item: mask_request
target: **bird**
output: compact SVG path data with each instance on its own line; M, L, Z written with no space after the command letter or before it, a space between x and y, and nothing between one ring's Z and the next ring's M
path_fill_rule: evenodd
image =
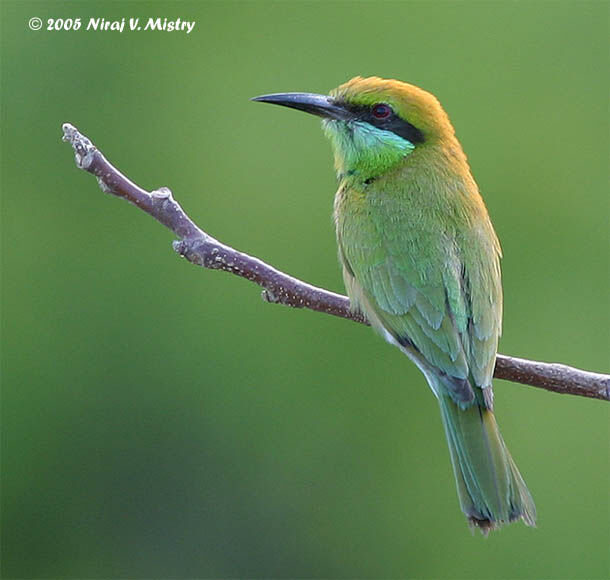
M422 372L439 404L461 508L471 529L478 529L484 534L520 519L528 526L536 526L535 503L500 433L495 419L492 380L502 322L501 248L487 210L448 115L434 94L399 80L357 76L325 95L309 93L275 93L255 97L251 100L297 109L322 118L322 128L331 143L338 182L333 211L339 259L351 308L360 313L387 342L399 348Z

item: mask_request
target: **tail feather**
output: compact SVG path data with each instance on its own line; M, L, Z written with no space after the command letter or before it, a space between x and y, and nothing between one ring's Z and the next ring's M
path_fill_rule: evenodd
M461 507L472 526L480 528L484 534L505 524L522 518L527 526L535 526L536 514L535 505L528 489L513 460L500 434L493 412L486 408L483 400L463 409L448 396L441 394L438 398L449 447Z

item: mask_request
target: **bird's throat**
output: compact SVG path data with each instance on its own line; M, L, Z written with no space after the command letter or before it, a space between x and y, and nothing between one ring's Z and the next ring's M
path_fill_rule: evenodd
M403 161L416 148L411 142L390 131L383 130L362 122L349 122L330 120L324 120L323 125L324 132L330 140L333 148L335 160L335 168L340 179L347 177L361 181L373 179L385 173Z

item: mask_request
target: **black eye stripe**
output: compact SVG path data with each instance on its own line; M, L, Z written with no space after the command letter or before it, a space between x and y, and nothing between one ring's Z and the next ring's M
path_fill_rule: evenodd
M390 131L414 144L423 143L425 139L423 133L416 127L400 117L393 111L388 117L380 119L374 116L372 111L375 106L386 103L376 103L370 106L358 105L353 105L343 101L339 103L354 115L354 120L366 122L378 128L385 130Z

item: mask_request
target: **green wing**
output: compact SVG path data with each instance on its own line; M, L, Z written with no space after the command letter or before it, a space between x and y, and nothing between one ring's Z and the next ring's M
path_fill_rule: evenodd
M353 301L380 331L389 333L393 339L407 349L414 358L440 378L456 402L470 402L475 396L470 383L482 388L491 386L498 338L500 333L502 300L497 239L485 213L483 222L466 227L450 215L435 214L431 210L424 215L399 199L386 197L377 199L370 195L356 203L346 200L335 214L340 258L344 267L344 276L348 293Z

